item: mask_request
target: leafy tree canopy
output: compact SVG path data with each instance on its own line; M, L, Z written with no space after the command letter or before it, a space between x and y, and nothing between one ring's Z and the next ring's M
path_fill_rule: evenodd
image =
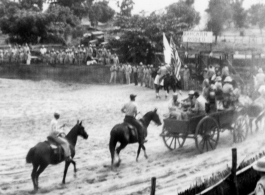
M232 7L233 15L232 17L234 22L236 26L236 27L241 28L245 26L246 19L247 17L247 13L244 9L242 5L243 5L244 0L235 0L231 2Z
M217 36L221 33L226 22L228 22L228 20L232 18L232 10L230 4L230 0L210 0L208 9L206 11L209 15L209 20L207 24L207 29L211 31L212 31L216 38L216 42L217 40Z
M160 52L163 50L162 33L165 32L169 37L172 36L176 43L179 41L178 33L180 33L184 30L188 30L198 24L200 19L199 14L195 10L191 4L187 4L185 1L181 1L173 4L166 8L166 12L164 14L160 14L152 13L150 16L134 15L130 17L125 15L118 15L115 19L115 25L120 27L123 33L120 40L112 40L111 43L113 47L118 47L123 55L123 59L137 62L142 61L145 59L150 59L147 63L151 63L151 57L156 52Z
M259 4L252 5L249 10L248 9L250 23L253 25L258 25L259 29L260 28L262 34L262 29L264 28L265 24L265 5L263 4L257 3Z

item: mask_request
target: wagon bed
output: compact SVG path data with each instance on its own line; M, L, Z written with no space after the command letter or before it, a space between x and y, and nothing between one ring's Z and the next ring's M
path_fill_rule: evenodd
M229 130L233 131L233 136L234 142L240 142L246 139L248 131L248 126L245 121L245 116L240 114L239 110L226 110L222 111L213 113L206 115L200 115L192 117L188 120L164 119L164 124L161 135L166 146L171 150L176 149L178 144L180 148L183 146L187 138L194 139L197 149L202 153L206 151L213 150L215 149L218 143L220 131Z

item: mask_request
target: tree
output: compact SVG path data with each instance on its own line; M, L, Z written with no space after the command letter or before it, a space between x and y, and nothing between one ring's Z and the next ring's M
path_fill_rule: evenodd
M230 4L230 0L210 0L209 3L208 9L206 10L207 14L208 12L209 18L207 25L207 29L211 31L213 31L213 33L215 37L215 42L217 42L217 38L223 30L225 24L232 16L232 12Z
M88 14L88 15L90 19L92 26L97 26L98 22L100 22L104 23L112 19L115 13L115 11L108 5L108 1L104 0L102 1L94 3L89 9Z
M233 18L234 24L235 24L237 28L243 28L245 25L247 14L242 5L244 1L245 0L234 0L231 5L232 5L233 14Z
M124 16L130 17L132 15L131 12L133 9L134 4L133 0L123 0L120 6L120 13L123 17Z
M19 0L19 2L22 8L29 10L42 11L43 7L43 4L45 0Z
M260 3L258 4L252 5L249 10L248 9L250 23L253 25L258 25L259 28L262 35L262 29L264 28L265 24L265 5Z
M148 16L134 15L130 17L121 15L118 15L115 19L115 25L120 27L122 32L121 40L115 40L115 39L111 41L112 47L118 47L120 52L125 60L131 60L135 62L144 61L144 59L147 59L147 63L152 63L151 59L155 52L161 52L163 49L162 33L164 32L168 35L173 37L174 41L178 40L179 33L184 30L188 30L198 24L200 19L199 14L192 6L187 4L183 1L173 4L166 8L166 13L160 14L153 13Z

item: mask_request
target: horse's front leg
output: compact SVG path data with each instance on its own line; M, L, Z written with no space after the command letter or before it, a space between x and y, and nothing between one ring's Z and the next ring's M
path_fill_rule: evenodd
M68 162L67 160L65 163L64 175L63 178L62 183L65 184L65 180L68 169L68 168L70 164L69 160Z

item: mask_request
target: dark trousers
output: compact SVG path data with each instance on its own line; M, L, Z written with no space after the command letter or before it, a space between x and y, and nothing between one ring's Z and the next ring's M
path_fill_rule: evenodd
M126 122L134 126L135 127L136 127L138 134L139 139L138 141L142 143L143 143L144 139L145 139L146 133L145 133L143 128L142 127L142 126L139 121L134 118L136 117L130 116L125 116L124 121L125 122Z
M136 73L138 72L134 73L134 81L135 85L138 85L138 73Z

